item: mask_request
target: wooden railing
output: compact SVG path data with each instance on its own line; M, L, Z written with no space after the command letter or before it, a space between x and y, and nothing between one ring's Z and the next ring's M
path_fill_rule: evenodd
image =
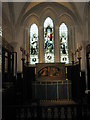
M44 106L36 105L32 104L34 105L22 105L6 106L4 107L3 105L3 113L2 115L3 119L1 120L27 120L40 119L38 120L42 119L40 120L45 119L52 119L67 120L88 120L87 117L87 106L85 105L82 106L77 104L71 105L66 105L50 106Z

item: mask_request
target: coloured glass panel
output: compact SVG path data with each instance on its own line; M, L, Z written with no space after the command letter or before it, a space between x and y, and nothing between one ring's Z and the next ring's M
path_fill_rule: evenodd
M59 28L60 44L60 62L69 63L68 50L68 29L65 23L62 23Z
M30 28L30 64L34 64L39 62L39 49L38 36L38 28L36 24L32 24Z
M44 23L44 59L45 63L50 63L54 62L54 33L53 26L54 28L53 23L53 22L51 18L49 17L47 17Z

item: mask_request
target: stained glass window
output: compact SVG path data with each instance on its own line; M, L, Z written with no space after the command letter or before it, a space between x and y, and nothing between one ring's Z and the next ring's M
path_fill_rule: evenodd
M38 28L36 24L32 24L30 28L30 64L34 64L39 62L39 49L38 36Z
M49 17L47 17L44 22L44 57L45 63L55 62L54 61L54 28L53 30L54 27L52 19Z
M60 62L69 63L68 50L68 29L65 23L62 23L59 28L60 44Z

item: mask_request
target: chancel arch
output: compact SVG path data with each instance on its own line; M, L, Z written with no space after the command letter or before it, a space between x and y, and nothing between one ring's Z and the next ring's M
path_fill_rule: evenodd
M67 12L61 13L63 12L59 11L61 12L59 16L58 15L55 11L54 8L51 7L47 5L47 7L46 7L41 11L39 16L38 17L37 13L30 14L26 19L25 22L26 20L26 26L28 26L28 39L25 40L28 41L29 41L30 38L29 29L33 23L37 24L38 28L38 38L39 42L38 51L39 56L38 60L39 59L38 63L45 63L45 51L44 47L45 49L45 43L44 45L45 39L45 30L46 28L44 27L44 23L47 18L50 18L53 24L53 29L52 27L53 33L53 59L52 61L49 55L49 57L48 57L50 60L47 62L46 63L54 62L61 62L60 57L61 59L61 56L60 51L61 51L60 47L59 43L60 45L60 40L59 29L61 24L63 23L67 26L68 32L68 37L67 35L68 43L68 62L66 63L71 63L72 61L72 51L73 53L76 49L75 36L75 22L73 18L73 16L70 12L70 14ZM28 48L29 56L29 60L30 58L30 48ZM27 46L29 47L29 43L26 42ZM49 26L48 24L47 28Z

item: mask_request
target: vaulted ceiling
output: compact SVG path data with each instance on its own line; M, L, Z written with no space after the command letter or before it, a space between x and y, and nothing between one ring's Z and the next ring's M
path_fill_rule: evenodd
M41 4L43 3L37 2L25 2L27 3L23 2L9 2L7 3L3 3L2 9L3 7L2 11L3 9L3 20L7 19L7 22L11 24L15 24L15 25L19 23L21 19L22 21L23 17L24 16L31 10L31 9L36 7L37 5L39 10L40 3ZM79 19L83 20L81 19L83 19L83 15L86 4L87 3L80 2L82 3L70 2L62 2L58 3L53 3L55 4L59 4L64 7L70 10L71 12L72 10L72 13L79 17ZM46 4L51 4L49 3L48 3Z
M12 30L16 30L16 27L18 30L21 23L21 22L25 22L24 21L29 14L30 12L31 11L37 8L38 10L40 6L44 4L53 4L49 2L45 3L47 2L43 3L45 2L4 2L2 5L2 17L3 29L4 29L8 28L9 32L12 32ZM87 3L79 2L81 3L71 2L54 2L54 5L57 5L66 9L76 16L80 22L80 24L83 24L83 20L85 13L84 15L85 10L87 7Z

